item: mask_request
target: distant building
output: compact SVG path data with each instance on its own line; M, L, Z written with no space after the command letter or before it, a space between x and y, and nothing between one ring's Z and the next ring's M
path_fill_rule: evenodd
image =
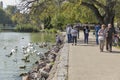
M0 8L3 8L3 3L4 2L0 1Z

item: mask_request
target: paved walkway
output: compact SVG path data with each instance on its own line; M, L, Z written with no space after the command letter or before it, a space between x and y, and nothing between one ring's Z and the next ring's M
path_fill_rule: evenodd
M90 41L88 45L84 44L83 43L83 38L80 38L80 40L78 40L78 45L76 46L71 46L73 45L69 44L69 61L68 76L68 80L120 80L120 50L115 48L113 48L113 52L111 53L110 53L105 50L103 51L105 52L100 52L99 50L99 46L95 45L95 38L91 33L90 37ZM81 34L79 35L83 36L83 34Z

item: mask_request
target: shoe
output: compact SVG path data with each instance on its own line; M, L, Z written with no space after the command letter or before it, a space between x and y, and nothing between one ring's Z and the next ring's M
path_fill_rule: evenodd
M112 52L112 50L108 51L111 52Z
M75 46L77 45L76 43Z
M103 52L103 50L100 50L100 52Z
M106 51L109 51L107 48Z

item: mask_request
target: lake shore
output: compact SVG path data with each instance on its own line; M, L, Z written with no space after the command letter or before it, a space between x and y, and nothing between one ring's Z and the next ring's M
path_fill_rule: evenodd
M45 57L40 59L41 60L36 61L34 66L31 71L30 71L27 73L23 73L19 76L22 76L22 80L37 80L41 79L46 80L53 80L51 79L55 77L55 72L56 74L58 64L60 60L60 58L61 52L64 46L64 37L65 37L62 33L62 36L61 36L63 40L63 43L60 45L53 45L52 48L48 51L44 53L45 55Z

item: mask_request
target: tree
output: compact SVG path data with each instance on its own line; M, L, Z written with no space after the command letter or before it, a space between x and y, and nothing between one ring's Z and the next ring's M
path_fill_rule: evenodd
M64 23L67 24L65 23L70 23L79 22L79 21L84 23L85 22L91 22L89 23L95 22L99 22L101 24L106 24L106 25L110 23L113 24L114 22L114 21L116 14L116 7L115 9L116 5L120 2L120 0L23 0L24 2L24 7L25 7L29 8L29 12L38 12L39 14L43 14L45 16L43 13L43 11L47 16L51 16L51 18L54 18L55 17L57 12L59 11L57 10L61 10L59 12L61 17L63 17L68 20ZM49 14L47 14L50 13L46 11L48 11L53 11L53 15ZM51 9L49 9L49 8L51 4L55 7ZM63 5L63 3L64 3L66 2L68 3ZM45 12L46 12L48 13L46 14ZM96 16L96 20L95 18ZM69 6L66 6L67 5Z
M5 10L7 14L12 15L16 13L18 9L16 8L18 7L14 6L8 5L6 9Z
M116 2L117 4L118 0L82 0L81 5L85 6L91 9L95 15L99 22L99 23L103 24L107 24L106 25L110 23L113 25L114 21L115 14L115 10Z
M10 18L3 9L0 8L0 24L4 24L3 25L12 23L11 19Z

